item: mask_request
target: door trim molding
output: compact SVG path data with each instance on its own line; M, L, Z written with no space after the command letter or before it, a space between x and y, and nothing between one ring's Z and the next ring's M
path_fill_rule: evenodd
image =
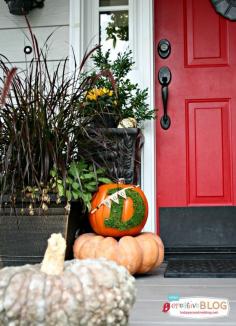
M156 156L155 133L155 121L149 121L145 123L144 128L145 145L143 150L142 161L142 187L148 199L149 205L149 216L146 224L144 230L153 232L157 232L156 219ZM148 87L149 91L149 104L151 108L154 108L155 103L154 98L154 31L154 5L153 0L142 0L142 6L140 16L143 26L142 40L143 40L140 52L142 52L140 57L142 61L145 60L142 65L139 66L144 79L143 82L143 86Z

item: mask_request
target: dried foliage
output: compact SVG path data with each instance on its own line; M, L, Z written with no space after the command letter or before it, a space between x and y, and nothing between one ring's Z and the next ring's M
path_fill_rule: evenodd
M96 46L90 53L86 54L79 67L75 63L75 70L71 73L67 73L67 59L59 62L52 72L47 57L47 50L39 48L38 42L27 20L34 53L34 57L24 70L16 70L4 55L0 55L0 69L3 73L0 82L2 86L0 90L1 99L0 114L0 196L10 194L13 201L17 198L21 198L30 193L31 199L35 200L35 194L40 197L44 193L54 189L50 189L53 170L59 175L63 186L64 195L68 194L68 176L71 166L79 162L85 163L87 150L82 145L87 134L86 129L90 127L91 115L85 117L83 108L77 106L87 91L93 87L94 79L82 73L83 67L87 59L97 48ZM69 194L67 200L73 199ZM90 164L95 167L93 160Z

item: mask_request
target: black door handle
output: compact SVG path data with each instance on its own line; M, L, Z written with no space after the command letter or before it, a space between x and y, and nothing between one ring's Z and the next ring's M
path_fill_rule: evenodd
M158 75L159 82L162 86L162 98L164 113L160 121L161 127L165 130L167 130L170 126L171 122L170 118L167 113L168 99L168 86L171 81L171 72L169 68L165 66L160 68Z

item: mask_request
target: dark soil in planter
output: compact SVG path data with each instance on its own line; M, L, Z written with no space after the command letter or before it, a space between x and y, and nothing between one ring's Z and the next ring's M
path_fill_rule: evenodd
M118 124L119 118L119 116L112 113L107 112L103 112L105 113L95 115L91 121L91 127L96 128L116 128Z

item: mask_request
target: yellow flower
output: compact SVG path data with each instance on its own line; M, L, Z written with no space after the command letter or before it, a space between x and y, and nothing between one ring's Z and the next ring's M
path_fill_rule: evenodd
M97 93L97 89L93 89L91 90L87 93L86 98L87 99L91 101L96 101L97 99L98 94Z
M105 95L112 96L113 95L113 91L108 89L104 87L101 89L101 95Z
M86 96L86 99L92 101L96 101L98 98L99 97L106 95L111 96L113 95L113 91L108 89L104 87L102 88L98 88L100 89L95 88L89 91L88 92Z

